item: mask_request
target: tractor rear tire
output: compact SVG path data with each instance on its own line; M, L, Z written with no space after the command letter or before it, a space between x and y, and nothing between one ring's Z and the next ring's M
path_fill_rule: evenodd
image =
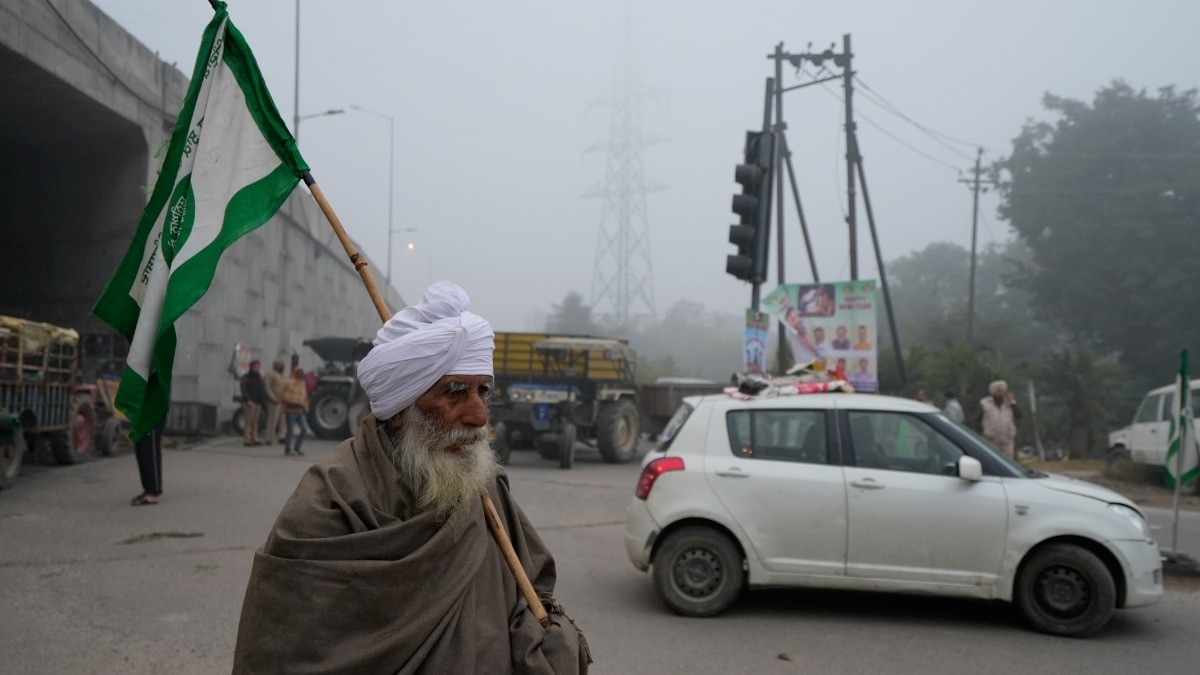
M61 465L73 465L89 459L93 453L96 420L93 405L89 399L77 399L71 411L67 430L49 433L50 450L55 461Z
M640 433L638 412L632 401L624 399L614 402L602 403L596 426L599 452L606 463L627 463L633 459L636 451Z
M310 397L310 405L308 417L308 423L317 437L325 439L343 440L350 437L349 414L349 403L343 387L326 385L318 385Z

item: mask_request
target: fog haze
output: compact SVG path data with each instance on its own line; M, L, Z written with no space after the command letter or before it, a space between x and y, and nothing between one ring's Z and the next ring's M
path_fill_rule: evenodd
M970 245L971 193L962 182L982 146L986 163L1006 155L1026 119L1046 120L1040 101L1045 92L1090 102L1095 92L1117 78L1150 91L1169 84L1185 90L1198 85L1200 3L1185 0L961 2L693 2L651 0L639 3L481 2L418 3L371 0L300 2L300 115L342 108L346 113L301 122L298 146L350 234L373 260L377 281L387 274L389 122L349 108L354 105L394 117L394 229L392 255L392 285L411 303L430 280L453 279L470 293L474 309L501 330L542 330L545 314L571 290L590 298L602 202L583 196L605 177L605 156L587 149L607 140L611 109L597 104L617 80L625 44L630 45L640 82L661 93L642 107L641 131L665 139L643 150L645 176L667 187L646 196L658 315L679 300L693 300L712 310L735 313L749 305L749 286L724 273L734 178L745 130L761 128L765 78L774 74L768 55L780 41L788 52L842 48L842 35L850 33L859 88L854 99L862 156L885 261L941 241ZM822 281L849 278L841 87L838 81L785 93L784 117ZM95 0L96 5L163 58L189 76L211 7L202 0ZM294 108L295 0L230 1L230 15L253 49L282 115L290 126ZM813 279L788 195L787 282ZM990 192L980 200L980 245L1010 238ZM877 276L864 213L859 204L859 277ZM785 63L784 86L811 80L812 67L802 79Z

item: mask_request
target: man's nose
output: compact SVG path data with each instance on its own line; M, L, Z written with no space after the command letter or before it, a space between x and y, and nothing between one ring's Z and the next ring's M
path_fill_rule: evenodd
M477 393L471 393L465 405L466 406L461 420L463 424L475 427L482 427L487 424L488 416L488 404L484 396Z

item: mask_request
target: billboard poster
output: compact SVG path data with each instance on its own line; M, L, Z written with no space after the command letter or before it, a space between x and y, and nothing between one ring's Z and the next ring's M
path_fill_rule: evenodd
M841 364L851 384L857 391L872 392L878 391L876 311L877 284L873 279L815 284L786 284L778 287L762 300L762 307L781 324L795 363L804 364L820 361L830 370Z
M768 341L768 335L769 315L765 312L747 309L743 346L743 363L741 372L748 373L764 373L766 370L765 366Z

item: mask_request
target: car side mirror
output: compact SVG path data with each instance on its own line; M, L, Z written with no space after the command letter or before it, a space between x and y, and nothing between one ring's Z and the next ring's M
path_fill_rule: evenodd
M983 473L982 465L980 461L972 457L964 455L960 457L957 464L958 468L958 475L961 479L971 481L977 481L981 480Z

